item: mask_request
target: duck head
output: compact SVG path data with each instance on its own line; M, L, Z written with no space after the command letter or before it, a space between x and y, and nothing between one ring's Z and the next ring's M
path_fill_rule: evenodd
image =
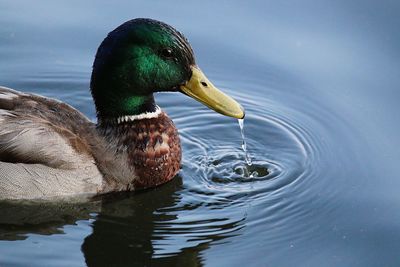
M113 118L126 115L136 115L148 112L154 112L156 108L153 96L154 92L174 91L183 93L193 98L221 114L239 119L244 117L244 111L239 103L216 88L207 78L196 64L193 51L186 38L179 32L167 24L152 19L133 19L121 25L107 35L99 47L95 58L91 80L91 91L95 102L98 118Z

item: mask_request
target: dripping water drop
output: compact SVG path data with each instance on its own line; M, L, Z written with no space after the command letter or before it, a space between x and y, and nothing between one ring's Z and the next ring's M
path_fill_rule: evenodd
M243 150L245 154L245 160L247 165L250 166L252 165L252 161L249 153L247 149L247 146L244 133L244 119L238 119L238 121L241 133L242 141L242 145L241 145Z

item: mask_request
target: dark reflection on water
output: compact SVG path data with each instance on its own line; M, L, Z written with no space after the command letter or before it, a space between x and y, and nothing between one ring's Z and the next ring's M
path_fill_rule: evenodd
M61 227L65 225L72 225L78 220L87 220L91 217L90 213L98 210L98 203L89 202L85 203L68 203L64 202L60 203L26 202L19 202L15 201L11 202L3 201L0 204L0 211L1 215L0 222L0 240L7 240L11 241L16 240L25 240L28 234L32 233L46 235L58 234L63 233Z
M92 233L83 240L82 248L87 266L149 266L153 264L169 263L173 263L173 266L198 266L200 262L198 255L201 248L189 250L185 250L181 252L186 257L179 257L156 259L152 258L157 248L152 244L160 238L156 236L156 231L159 223L167 223L176 219L176 216L157 211L164 208L173 207L179 202L179 194L176 192L182 189L181 178L179 177L171 183L160 189L155 189L155 194L141 193L119 200L111 199L103 201L101 205L102 212L96 216L96 218L92 225L93 229Z
M257 1L244 4L238 1L204 1L175 6L169 3L138 1L120 1L118 5L102 1L71 2L49 1L32 4L13 1L0 1L0 84L25 91L30 91L66 101L94 119L94 110L88 88L92 60L98 45L108 31L122 22L133 17L151 17L171 23L186 34L196 51L198 64L216 85L240 101L246 110L245 132L247 145L254 164L250 167L245 164L237 121L217 115L184 96L177 94L157 94L158 104L172 117L180 132L183 148L183 164L179 176L169 184L144 192L101 198L90 202L38 203L0 202L0 266L143 266L147 265L200 266L399 266L400 227L399 168L400 125L396 120L400 115L398 103L400 82L399 47L400 5L395 1L306 1Z
M188 204L181 205L182 177L177 177L173 181L160 188L143 192L101 196L90 202L81 202L77 200L68 202L0 202L0 211L2 215L0 222L0 240L14 241L19 240L28 240L29 235L35 234L44 235L64 234L63 227L67 225L75 225L78 220L91 220L92 232L84 238L81 249L87 266L151 266L155 264L164 266L202 266L202 260L199 254L213 243L237 235L237 231L243 227L245 217L237 222L223 216L211 219L201 218L191 221L179 221L177 212L181 210L193 210L199 207ZM185 236L183 242L173 242L174 236ZM57 262L48 262L58 266ZM24 264L25 260L19 262Z

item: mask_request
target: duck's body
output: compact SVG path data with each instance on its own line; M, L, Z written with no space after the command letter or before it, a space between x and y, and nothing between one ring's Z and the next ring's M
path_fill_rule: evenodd
M181 91L223 114L239 118L245 115L238 104L215 88L195 66L191 48L182 35L166 24L148 19L137 19L125 23L109 34L100 47L97 53L92 76L91 89L96 106L98 118L97 125L73 107L56 100L19 92L0 86L0 199L27 199L65 197L80 194L93 195L116 191L122 191L153 187L166 182L173 178L179 170L181 158L181 148L177 130L172 121L154 102L153 92L162 91Z
M177 131L173 123L164 112L158 109L156 112L144 115L139 118L131 118L123 122L105 121L97 125L93 123L81 113L67 104L51 99L35 95L21 93L0 86L0 198L12 199L29 198L46 198L68 196L78 194L86 194L90 195L115 191L133 190L155 186L170 180L178 172L181 158L181 149Z

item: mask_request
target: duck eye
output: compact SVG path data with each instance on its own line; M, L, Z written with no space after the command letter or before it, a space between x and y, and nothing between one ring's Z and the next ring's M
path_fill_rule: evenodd
M173 56L173 52L171 48L164 48L163 50L162 48L161 54L163 57L168 58L172 58Z

